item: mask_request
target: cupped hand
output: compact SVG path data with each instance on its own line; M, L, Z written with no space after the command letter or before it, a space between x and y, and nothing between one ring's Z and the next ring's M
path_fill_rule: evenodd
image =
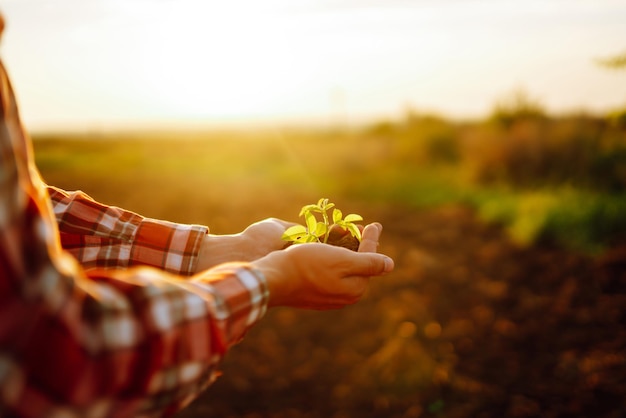
M275 218L269 218L252 224L239 234L219 235L208 234L205 238L200 253L196 271L202 271L221 263L236 261L252 261L262 257L285 246L285 241L281 238L285 230L295 224Z
M294 245L283 251L274 252L253 262L252 265L264 274L267 280L270 294L270 306L287 306L312 309L336 309L358 302L367 291L371 277L388 273L393 270L394 264L391 258L376 252L382 227L378 222L364 227L362 241L358 252L335 246L315 243Z

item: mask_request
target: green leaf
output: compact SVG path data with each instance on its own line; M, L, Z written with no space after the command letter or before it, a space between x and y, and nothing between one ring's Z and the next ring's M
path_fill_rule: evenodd
M363 219L360 215L354 214L347 215L345 219L342 219L343 215L342 211L335 207L335 204L330 202L328 198L320 198L316 204L311 204L303 206L299 215L305 218L305 226L298 225L287 229L283 235L283 239L300 243L320 241L321 236L327 238L330 227L329 223L329 210L333 208L332 217L332 224L348 230L357 239L361 240L361 233L359 229L353 222L363 221ZM321 213L323 220L318 222L315 213Z
M345 227L349 230L352 235L352 236L356 237L360 242L361 240L361 233L359 229L355 224L350 223L345 225Z
M302 208L299 214L299 216L303 216L304 215L308 212L317 211L319 212L319 209L317 205L310 204L303 207Z
M306 239L304 242L310 243L315 242L319 242L319 240L317 236L311 234L307 234Z
M311 212L307 212L305 215L306 226L307 226L309 232L312 233L315 231L317 223L317 219L315 217Z
M285 230L282 236L283 241L284 240L293 241L298 239L307 234L307 231L305 227L301 225L295 225Z
M334 207L335 205L334 203L330 203L328 198L323 198L319 200L317 205L321 212L322 211L326 211Z
M333 221L335 224L339 223L342 219L342 211L336 208L333 211Z
M362 216L361 216L357 214L350 214L346 216L344 220L347 222L354 222L361 221L363 220Z
M325 225L325 224L321 222L317 224L314 234L317 238L324 236L327 232L327 225Z

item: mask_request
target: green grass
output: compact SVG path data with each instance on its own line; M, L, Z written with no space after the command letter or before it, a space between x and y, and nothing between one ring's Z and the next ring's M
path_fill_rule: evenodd
M421 169L404 176L400 171L377 180L371 178L364 181L368 186L353 191L358 197L397 202L421 208L431 208L447 204L461 204L474 208L480 218L486 222L500 225L505 228L512 240L524 247L539 242L545 242L585 253L596 254L602 251L616 240L626 236L626 194L599 193L567 187L556 187L533 190L516 190L509 187L483 186L469 183L456 179L449 170Z
M480 190L470 196L470 201L483 219L504 225L512 238L521 245L529 245L539 241L546 241L576 250L591 253L600 252L614 240L623 236L626 231L626 223L623 215L626 211L626 195L617 195L597 194L586 191L565 188L523 192L517 192L490 190Z

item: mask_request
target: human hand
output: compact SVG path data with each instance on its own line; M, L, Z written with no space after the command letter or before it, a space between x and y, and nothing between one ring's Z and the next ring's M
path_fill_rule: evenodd
M251 254L251 258L243 261L251 261L262 257L273 251L285 248L286 242L281 238L286 229L296 224L275 218L269 218L264 220L254 223L246 228L241 234L246 243L246 248Z
M393 260L385 255L375 253L382 228L381 224L375 223L366 226L363 231L362 240L358 252L325 244L315 243L294 245L283 251L274 252L253 262L252 265L264 274L267 280L270 294L269 306L287 306L320 310L340 308L357 302L367 291L371 277L391 272L394 267Z
M273 251L281 249L286 245L281 237L285 230L295 224L274 218L269 218L252 224L239 234L217 235L209 234L205 236L199 256L196 272L202 271L222 263L234 261L252 261L262 257Z

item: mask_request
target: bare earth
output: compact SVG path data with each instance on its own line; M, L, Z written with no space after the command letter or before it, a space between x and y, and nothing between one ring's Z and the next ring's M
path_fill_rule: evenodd
M343 311L313 312L280 309L272 311L229 354L223 365L223 377L177 418L208 417L285 418L404 417L626 417L626 247L614 249L597 259L549 248L520 249L511 243L497 227L483 225L466 209L453 207L422 211L398 207L382 206L359 212L368 220L380 220L385 227L381 250L396 259L397 269L393 274L376 280L364 301ZM238 213L230 213L231 222Z

